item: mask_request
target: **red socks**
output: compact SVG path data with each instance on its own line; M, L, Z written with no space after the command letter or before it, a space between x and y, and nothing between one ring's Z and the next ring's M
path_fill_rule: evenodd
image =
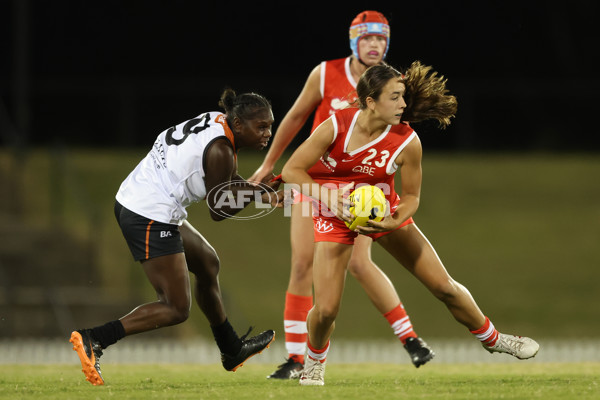
M399 305L390 311L384 314L385 319L386 318L393 330L395 335L399 338L403 345L406 341L410 337L417 337L417 334L414 332L412 324L401 302Z
M284 324L286 348L289 354L289 358L293 358L296 362L304 363L304 356L306 349L306 345L308 337L306 323L307 315L313 305L313 300L312 296L302 296L296 295L286 292L286 296L284 314Z
M498 338L499 333L494 326L487 316L486 317L485 322L483 326L477 330L469 331L473 334L486 346L494 346Z
M307 343L308 347L308 356L312 359L320 362L323 363L326 361L327 354L329 350L330 346L330 341L328 341L326 346L322 349L317 349L313 348L309 342Z

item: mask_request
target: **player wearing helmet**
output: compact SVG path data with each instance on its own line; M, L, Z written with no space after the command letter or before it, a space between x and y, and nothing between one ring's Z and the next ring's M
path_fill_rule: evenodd
M360 77L367 68L381 63L387 54L390 42L390 29L388 21L384 15L376 11L365 11L358 14L351 22L349 32L351 55L344 58L324 61L315 67L309 75L302 91L276 131L273 142L262 164L248 180L259 182L272 173L276 162L314 110L315 114L311 132L338 110L354 105L356 98L356 85ZM285 299L284 318L285 340L289 358L268 378L287 379L298 378L303 368L307 339L306 317L313 305L312 288L312 274L314 243L311 207L308 201L299 201L292 205L291 218L291 272ZM352 258L347 268L359 282L377 309L383 314L409 354L413 364L418 367L432 359L434 354L424 341L417 336L402 303L390 280L373 262L370 255L372 238L360 235L354 243Z

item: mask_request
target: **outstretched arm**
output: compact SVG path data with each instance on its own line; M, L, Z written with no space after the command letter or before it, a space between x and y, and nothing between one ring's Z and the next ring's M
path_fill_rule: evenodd
M320 65L312 70L305 84L303 89L293 105L282 120L275 134L271 145L262 164L248 180L252 182L260 182L267 176L272 173L274 166L290 143L298 133L308 118L317 106L321 100L320 85L320 74L321 68Z
M313 166L326 151L333 141L334 135L334 127L331 118L322 123L305 142L301 144L293 154L285 165L282 172L282 177L285 182L296 185L296 189L303 194L322 202L341 219L348 222L352 222L350 216L347 212L345 214L346 207L343 206L346 200L346 194L354 184L350 182L345 188L328 188L315 182L307 172L309 168Z
M236 162L233 149L226 139L215 141L206 151L204 160L205 164L205 175L204 179L207 193L206 199L211 217L216 221L222 220L236 214L252 202L259 198L264 202L265 198L264 189L258 186L253 185L242 178L238 175ZM276 190L280 182L263 183Z

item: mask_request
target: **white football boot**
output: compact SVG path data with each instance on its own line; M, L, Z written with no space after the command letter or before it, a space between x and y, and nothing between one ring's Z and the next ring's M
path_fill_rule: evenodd
M491 353L497 352L509 354L521 360L534 357L539 352L539 344L531 338L499 333L496 343L492 346L483 345L484 348Z
M324 386L324 377L326 360L322 364L320 361L312 359L311 357L307 356L305 360L305 364L299 381L301 385Z

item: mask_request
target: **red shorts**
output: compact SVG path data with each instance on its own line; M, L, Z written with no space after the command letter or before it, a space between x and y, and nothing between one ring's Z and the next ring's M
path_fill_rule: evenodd
M342 220L334 216L314 215L313 217L314 229L314 242L334 242L352 245L354 244L354 239L360 234L349 229ZM397 228L391 231L377 233L366 235L370 237L375 241L379 238L405 226L414 222L412 217L405 221Z

